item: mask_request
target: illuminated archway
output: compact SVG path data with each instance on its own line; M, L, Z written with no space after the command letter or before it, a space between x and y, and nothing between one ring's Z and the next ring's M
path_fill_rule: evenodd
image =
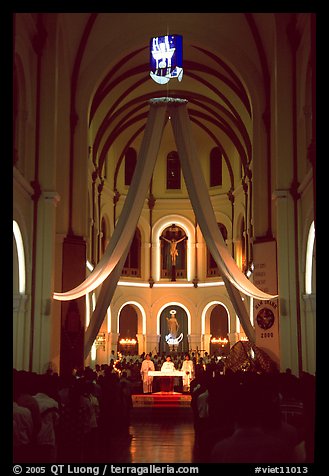
M119 333L119 322L121 310L127 305L129 304L138 308L139 311L142 318L142 334L145 335L146 333L146 313L142 305L136 301L130 300L132 301L127 301L122 304L119 309L117 315L117 327L116 332Z
M313 256L315 241L315 231L314 220L309 229L307 244L306 255L305 278L305 294L312 294L313 290Z
M189 349L189 340L190 330L189 321L190 321L187 308L179 303L173 302L167 302L165 306L162 306L159 312L157 320L158 334L160 336L159 343L159 352L187 352ZM176 323L176 329L173 333L171 322L174 319L174 327Z
M13 219L13 232L15 240L16 246L17 255L18 269L18 288L19 294L25 294L26 288L26 278L25 257L24 248L22 236L18 223Z
M208 313L209 309L214 306L219 305L223 306L227 313L228 317L228 331L230 334L231 330L231 324L230 313L228 307L221 301L210 301L204 308L201 315L201 333L203 336L206 332L206 318L208 318L208 314L210 320L210 313L209 315Z
M158 312L157 317L157 334L160 335L160 317L162 313L163 310L169 306L173 306L173 305L181 307L186 312L188 321L188 336L191 332L191 315L189 309L183 304L179 302L173 301L169 302L168 302L161 306L161 307Z
M172 215L168 215L162 218L154 225L152 233L152 244L155 282L160 280L161 247L159 238L164 230L169 226L171 226L173 223L178 226L182 228L186 234L188 238L187 243L187 254L186 258L187 274L187 281L191 281L194 270L192 269L192 265L194 261L192 254L194 253L194 232L195 230L193 225L189 220L182 216L173 214Z

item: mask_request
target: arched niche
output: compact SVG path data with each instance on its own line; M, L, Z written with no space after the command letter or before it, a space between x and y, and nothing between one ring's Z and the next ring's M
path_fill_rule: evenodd
M210 354L222 355L226 355L229 351L230 346L229 339L229 315L226 307L223 306L223 304L217 304L211 309L209 321L211 339L210 340Z
M132 304L125 304L121 309L118 318L119 331L117 349L121 352L125 354L131 353L132 355L139 352L138 345L138 316L137 307Z
M172 214L163 217L154 224L152 232L152 268L153 266L152 274L157 282L158 280L159 282L161 274L160 270L161 256L161 246L160 237L165 229L173 224L179 226L185 233L187 237L186 248L186 280L191 281L194 274L195 264L194 266L195 250L195 228L191 221L185 217L180 215Z
M187 312L182 305L170 303L163 308L159 314L159 333L160 337L159 342L159 354L163 353L168 354L175 353L188 352L189 350L188 332L189 326L189 321ZM176 336L171 336L170 332L170 328L167 321L173 318L176 319L178 326Z

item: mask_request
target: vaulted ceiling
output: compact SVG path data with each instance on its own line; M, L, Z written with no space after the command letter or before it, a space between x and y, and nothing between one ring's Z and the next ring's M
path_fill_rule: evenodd
M230 190L237 186L234 170L238 170L235 162L242 163L243 176L247 174L252 160L253 140L253 118L255 106L262 115L269 100L268 66L271 54L271 36L274 30L275 14L225 13L86 13L80 14L63 14L62 25L71 41L70 52L73 66L71 114L81 115L81 111L87 111L88 132L92 153L92 159L99 176L104 175L104 162L109 159L109 150L115 148L115 170L120 166L127 147L138 147L146 124L149 98L165 96L182 97L188 100L188 112L193 125L193 132L201 150L208 155L212 147L220 147L227 167ZM166 85L159 85L152 80L149 73L149 44L151 37L170 33L183 35L183 64L184 74L181 82L174 78Z

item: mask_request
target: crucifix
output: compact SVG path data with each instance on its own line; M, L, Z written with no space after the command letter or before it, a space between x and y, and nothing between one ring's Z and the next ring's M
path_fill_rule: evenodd
M199 349L197 345L196 349L190 349L190 353L195 352L196 352L196 363L198 363L199 359L199 352L205 352L205 349Z
M170 230L173 234L173 236L169 239L164 236L161 235L160 238L161 239L165 241L170 244L169 251L171 258L171 281L176 281L176 262L178 254L177 244L189 238L185 235L177 240L174 235L177 235L177 227L173 224Z

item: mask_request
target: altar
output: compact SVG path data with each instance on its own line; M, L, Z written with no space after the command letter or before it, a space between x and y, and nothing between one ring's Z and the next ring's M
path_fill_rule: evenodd
M173 393L174 391L174 381L175 377L183 377L185 372L176 370L174 371L149 371L148 374L149 376L158 377L160 378L160 386L161 392L169 393Z

